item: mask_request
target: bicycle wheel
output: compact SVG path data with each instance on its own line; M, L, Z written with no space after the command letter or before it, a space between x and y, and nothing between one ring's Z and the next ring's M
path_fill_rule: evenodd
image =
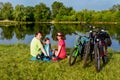
M85 53L83 61L83 67L86 67L87 60L88 56L90 53L90 42L87 42L85 46L84 53Z
M95 59L95 67L97 72L101 71L100 70L100 57L98 44L97 42L94 47Z
M70 66L74 64L78 55L78 53L79 53L77 48L74 48L71 54L70 53L69 64Z
M108 57L104 55L102 58L103 64L106 64L108 60L107 58Z
M107 54L104 48L104 55L104 56L102 58L103 64L106 64L108 62L108 58L107 55L105 55L106 54Z

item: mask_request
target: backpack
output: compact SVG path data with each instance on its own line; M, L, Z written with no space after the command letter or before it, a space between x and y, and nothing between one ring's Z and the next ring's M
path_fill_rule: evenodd
M105 42L108 47L110 47L112 44L111 38L110 38L109 34L106 34Z

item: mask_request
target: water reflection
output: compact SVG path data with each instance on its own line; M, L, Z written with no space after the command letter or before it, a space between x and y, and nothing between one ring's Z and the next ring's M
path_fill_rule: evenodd
M45 37L49 37L51 41L51 43L55 45L57 44L56 37L56 32L61 31L66 35L66 43L67 47L73 47L75 39L75 37L74 32L78 32L84 34L86 34L86 30L87 31L90 29L86 26L88 25L72 24L57 24L53 25L49 24L23 24L23 25L7 26L0 26L0 44L9 44L20 43L24 43L29 44L31 40L34 36L35 32L40 31L44 34L43 40ZM115 50L120 50L120 29L119 25L95 25L93 26L100 27L104 27L108 32L111 36L113 44L112 44L111 48Z

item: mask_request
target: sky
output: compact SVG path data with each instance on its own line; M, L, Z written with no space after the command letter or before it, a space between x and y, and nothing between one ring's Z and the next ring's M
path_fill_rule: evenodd
M51 5L52 5L54 1L62 2L64 5L64 6L69 7L73 7L74 10L79 11L83 9L94 10L98 11L105 10L106 10L112 7L113 5L120 4L120 0L0 0L0 2L4 2L2 3L7 2L13 3L12 4L14 8L17 4L23 4L25 6L35 6L37 4L41 3L41 2L45 4L46 4L47 7L51 7Z

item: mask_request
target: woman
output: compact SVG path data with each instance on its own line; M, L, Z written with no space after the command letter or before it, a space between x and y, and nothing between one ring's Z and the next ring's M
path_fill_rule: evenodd
M55 55L60 59L62 59L66 58L66 45L64 39L65 41L65 37L63 33L59 32L56 34L56 35L58 42L58 49L59 50L55 51Z

